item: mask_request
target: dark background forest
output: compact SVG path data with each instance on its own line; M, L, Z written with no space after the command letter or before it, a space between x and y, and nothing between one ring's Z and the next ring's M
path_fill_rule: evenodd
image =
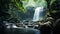
M17 22L20 22L20 20L22 20L23 18L26 18L26 16L24 16L25 10L24 7L22 6L22 3L21 0L0 0L0 32L2 33L2 32L4 32L5 29L3 21L8 21L9 22L9 21L13 23L17 23ZM60 19L60 0L46 0L48 4L48 7L47 7L48 9L47 10L48 11L49 15L47 15L47 17L51 17L54 18L54 22L57 21L58 19ZM57 33L57 34L60 33L60 20L57 23L54 29L54 34L56 34ZM33 12L31 12L32 13L32 15L30 15L32 20L33 15ZM28 15L30 12L27 12ZM23 16L22 18L21 16ZM29 16L27 16L29 18ZM52 2L52 3L51 3ZM22 15L21 15L22 14ZM19 15L20 15L20 16ZM20 17L21 17L21 18ZM58 32L58 33L57 32Z

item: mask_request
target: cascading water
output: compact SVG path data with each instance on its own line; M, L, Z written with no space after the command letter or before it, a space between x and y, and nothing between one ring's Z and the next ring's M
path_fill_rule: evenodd
M43 14L42 14L44 10L44 7L37 7L35 10L34 16L33 17L33 21L43 20Z

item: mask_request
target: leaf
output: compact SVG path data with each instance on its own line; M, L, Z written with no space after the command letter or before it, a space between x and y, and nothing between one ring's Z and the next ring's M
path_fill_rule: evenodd
M54 10L50 12L55 13L58 11Z
M56 0L51 0L50 5L51 6Z
M16 3L16 7L21 10L21 12L25 13L26 11L24 7L23 6L22 2L20 1L19 3L17 0L15 1Z

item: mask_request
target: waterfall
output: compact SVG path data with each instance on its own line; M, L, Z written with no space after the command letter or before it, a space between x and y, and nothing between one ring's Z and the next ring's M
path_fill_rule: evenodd
M40 16L44 16L42 15L43 9L43 7L37 7L35 10L35 12L33 17L33 21L36 21L44 19Z

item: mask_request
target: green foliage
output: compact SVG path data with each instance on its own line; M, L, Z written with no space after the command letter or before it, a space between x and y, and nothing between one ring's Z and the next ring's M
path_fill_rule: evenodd
M18 9L20 9L24 14L26 10L25 9L23 6L22 2L20 1L15 0L15 3L17 4L15 4Z
M53 9L51 8L53 4L56 0L51 0L49 5L50 9L51 10Z
M51 0L49 1L47 0L47 3L50 3L48 4L49 13L56 13L56 10L54 10L55 9L53 5L57 0ZM54 9L53 8L54 8Z
M23 4L25 8L29 6L32 7L37 7L41 6L46 7L47 3L45 0L27 0L29 1L25 0L27 1L22 1Z
M50 3L50 7L55 1L57 0L51 0Z

